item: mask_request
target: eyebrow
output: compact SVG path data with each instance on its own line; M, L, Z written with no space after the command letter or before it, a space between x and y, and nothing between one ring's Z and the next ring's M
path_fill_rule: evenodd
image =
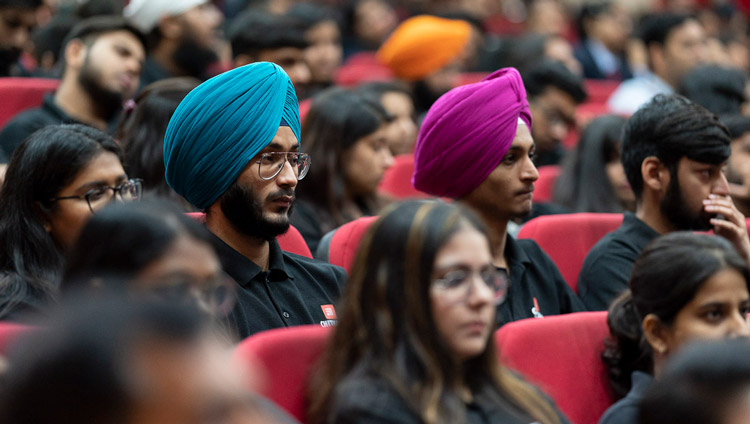
M78 187L75 191L79 191L83 189L89 189L102 186L108 186L108 182L101 180L89 182ZM128 179L126 174L120 174L116 179L116 185Z
M269 151L283 151L284 148L285 147L278 143L272 142L263 149L264 152ZM292 145L289 151L292 151L299 150L299 143Z

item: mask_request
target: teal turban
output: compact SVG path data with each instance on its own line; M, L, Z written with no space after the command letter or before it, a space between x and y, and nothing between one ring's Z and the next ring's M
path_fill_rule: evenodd
M240 175L252 158L269 144L277 132L283 119L300 141L300 120L298 102L293 85L281 67L267 62L258 62L231 70L208 80L191 91L180 103L169 122L164 141L165 178L170 187L196 207L204 209L214 203Z

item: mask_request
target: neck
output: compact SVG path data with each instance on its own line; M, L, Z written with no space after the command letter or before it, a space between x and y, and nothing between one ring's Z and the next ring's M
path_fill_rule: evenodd
M224 215L221 210L217 205L212 205L206 213L206 228L228 245L248 259L266 271L269 265L270 247L269 242L263 239L246 235L239 232L234 228Z
M509 217L500 217L491 212L479 210L475 208L472 208L480 217L485 225L487 226L490 238L490 242L494 250L493 264L498 267L506 269L509 268L505 254L505 250L507 234L507 226L510 219Z
M68 73L63 78L54 96L54 103L68 115L72 118L78 121L92 126L101 130L106 131L108 126L108 121L100 116L101 109L97 107L94 99L85 91L79 85L76 80L78 77Z
M644 198L637 202L635 215L642 221L654 230L660 234L665 234L676 230L674 226L665 218L661 212L658 199L653 198L647 199L646 196L654 197L654 196L644 192Z

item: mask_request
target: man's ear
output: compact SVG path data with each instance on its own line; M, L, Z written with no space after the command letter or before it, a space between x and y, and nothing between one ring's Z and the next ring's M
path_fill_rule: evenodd
M179 18L176 16L165 16L160 19L157 25L161 34L163 38L171 40L176 40L182 37L183 29L182 25L178 21Z
M66 67L71 67L75 69L81 69L85 60L88 48L81 39L73 39L67 43L64 51Z
M659 159L654 156L649 156L642 161L641 168L642 177L644 184L644 189L648 188L653 191L660 192L666 191L666 190L669 185L671 176L668 169Z
M642 323L642 329L646 340L653 350L655 354L666 354L669 348L670 342L667 328L655 314L648 314L644 319Z

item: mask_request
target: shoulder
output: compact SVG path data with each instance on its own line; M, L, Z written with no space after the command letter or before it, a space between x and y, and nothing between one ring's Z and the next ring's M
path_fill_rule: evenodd
M638 405L638 399L634 398L629 392L626 397L620 400L607 409L598 424L634 424L638 423L638 414L639 410Z
M345 282L347 278L346 271L341 267L320 260L314 259L284 251L283 253L285 266L295 277L299 275L304 277L308 276L325 281L331 281L341 285Z
M363 376L350 376L342 380L335 390L335 397L329 422L340 424L347 423L416 423L420 422L417 416L409 407L406 401L385 381L378 378Z

